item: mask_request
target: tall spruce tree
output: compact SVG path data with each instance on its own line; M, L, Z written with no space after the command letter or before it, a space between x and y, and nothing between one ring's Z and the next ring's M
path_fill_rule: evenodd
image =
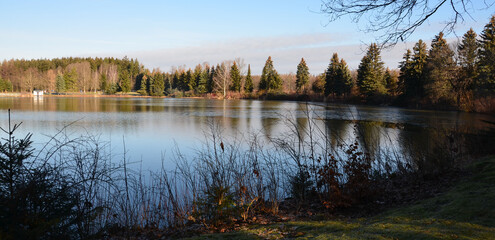
M230 89L231 91L240 92L241 88L241 81L242 77L241 77L239 69L237 66L236 62L234 61L233 65L231 66L230 75L230 83L231 81Z
M127 93L125 92L130 92L131 88L131 77L130 72L125 68L121 68L119 74L119 86L121 91Z
M252 81L250 65L248 65L248 67L247 74L245 78L244 91L249 93L253 92L254 88L253 79Z
M56 80L56 90L58 93L65 92L66 87L65 86L65 81L62 75L57 75Z
M452 88L456 95L456 101L458 106L460 106L461 98L466 98L468 93L473 90L477 76L478 50L477 35L472 28L464 34L462 40L458 46L458 63L460 67L456 78L452 83Z
M443 33L441 32L432 40L431 48L428 55L425 69L426 71L425 93L428 99L434 103L441 99L447 100L449 98L451 89L451 83L455 74L456 68L454 58L454 53L448 45L446 40L443 37Z
M206 89L207 93L212 93L214 88L214 80L215 72L216 70L214 66L212 66L209 72L208 81L207 79Z
M77 91L77 87L76 85L78 77L78 74L75 68L73 68L68 71L65 72L63 76L65 83L65 90L68 91Z
M109 87L109 84L107 79L107 75L103 73L101 74L100 75L100 90L104 92L107 92ZM65 87L65 82L64 84L64 89Z
M161 96L164 94L165 86L164 78L164 74L159 71L155 71L153 74L153 77L151 78L150 89L150 95L155 96Z
M374 43L370 45L366 54L362 59L358 69L358 85L362 94L369 96L386 93L386 89L383 77L384 71L384 64L381 60L380 51L378 45Z
M297 92L306 92L308 83L309 83L309 69L303 57L301 60L297 67L296 78L296 88Z
M495 30L495 14L491 18L489 23L485 25L484 29L481 34L481 38L479 42L479 48L480 46L479 55L479 81L478 88L480 93L484 92L488 94L495 94Z
M181 75L178 70L174 71L172 78L172 82L171 87L173 89L177 89L177 90L179 89L180 81L180 75Z
M407 50L403 57L403 61L399 64L400 73L399 74L399 81L398 90L401 94L407 98L416 94L409 84L411 84L412 74L412 53L410 49L407 49Z
M339 61L338 55L337 53L333 53L330 63L325 73L325 81L324 94L327 96L333 93L335 93L335 83L337 80L340 62Z
M427 57L426 43L420 39L413 48L412 56L410 50L408 49L404 57L404 60L401 64L400 68L401 72L399 77L400 83L400 89L401 87L403 92L402 94L407 102L412 102L419 101L423 97L424 93L424 88L425 68Z
M322 73L317 76L312 84L312 91L317 94L324 94L326 73Z
M354 84L351 73L345 60L341 58L339 65L339 69L338 67L336 78L334 82L334 89L335 93L339 96L344 94L345 95L349 95Z
M279 75L275 69L274 70L273 62L271 58L271 56L269 56L264 66L260 80L259 87L260 90L266 90L268 91L273 90L277 90L281 89L282 85L282 81Z
M140 84L139 90L137 92L141 95L149 95L148 90L148 76L145 74L141 74L143 75L139 78L141 79Z
M201 65L198 64L195 68L192 74L192 82L188 85L190 85L190 89L194 90L194 92L198 93L199 91L198 89L200 80L201 78L202 69Z
M207 84L209 77L209 73L210 69L207 65L201 72L199 78L197 89L197 92L201 94L207 93Z
M398 87L397 80L397 76L392 74L391 70L388 68L386 68L384 75L384 79L386 83L386 85L387 91L390 96L395 96L397 92L397 85Z

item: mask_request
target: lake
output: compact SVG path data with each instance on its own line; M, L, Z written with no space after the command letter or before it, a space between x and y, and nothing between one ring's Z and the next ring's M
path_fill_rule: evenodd
M125 141L126 158L133 162L141 162L144 169L153 169L160 166L162 157L170 164L176 146L186 156L193 155L202 145L209 123L214 122L220 126L224 136L242 138L254 134L262 135L266 139L284 137L294 128L307 130L309 122L307 118L314 120L316 129L331 133L329 143L336 148L342 139L351 141L355 136L355 126L359 126L360 130L370 152L387 151L401 151L412 142L420 148L428 146L428 140L435 136L433 129L461 129L468 132L475 132L488 126L485 121L495 121L494 116L479 114L442 111L411 110L392 107L383 107L308 103L280 101L236 100L222 100L179 98L122 98L100 97L57 97L45 96L40 98L0 97L0 126L4 129L8 127L8 117L7 110L11 109L12 123L23 123L17 134L18 138L29 132L33 133L34 146L38 148L52 136L65 127L64 133L71 137L88 134L96 136L102 141L109 143L111 154L116 160L123 157Z

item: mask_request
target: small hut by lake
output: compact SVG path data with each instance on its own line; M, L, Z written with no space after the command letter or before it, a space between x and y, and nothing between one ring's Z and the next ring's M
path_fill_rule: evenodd
M33 90L33 96L43 96L43 90Z

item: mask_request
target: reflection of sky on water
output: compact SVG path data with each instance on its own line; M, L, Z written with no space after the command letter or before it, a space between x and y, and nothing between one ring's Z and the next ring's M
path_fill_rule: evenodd
M293 102L237 100L225 100L153 98L71 98L45 97L40 100L29 98L0 98L0 126L7 127L7 109L11 107L13 122L24 122L18 133L23 135L28 132L33 132L35 142L43 142L49 140L45 135L51 136L64 127L73 123L67 130L73 138L85 133L99 135L101 140L111 142L113 155L121 156L123 151L122 142L124 137L129 158L133 161L143 161L143 168L155 168L159 166L162 152L167 159L171 158L175 143L186 155L191 154L204 138L203 132L209 120L214 119L223 129L227 136L240 135L246 137L247 133L258 132L273 137L287 132L283 119L287 117L297 117L297 127L304 128L307 124L307 114L308 108L313 118L328 119L327 124L320 123L319 127L330 129L335 138L331 141L348 138L352 133L351 120L365 120L362 125L368 129L370 138L378 138L379 143L393 142L397 139L400 132L396 124L408 125L453 127L457 124L474 128L481 126L481 119L490 119L489 116L477 114L410 110L388 107L381 107L313 104L307 106L301 103Z

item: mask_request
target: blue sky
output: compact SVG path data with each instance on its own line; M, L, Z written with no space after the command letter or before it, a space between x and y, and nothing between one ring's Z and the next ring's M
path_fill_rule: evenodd
M328 22L327 16L319 13L321 0L289 0L213 1L138 1L116 0L57 1L14 1L0 0L0 29L2 33L0 40L0 60L15 58L50 58L74 56L107 56L120 57L127 56L136 58L148 68L158 67L167 72L173 66L182 66L193 67L197 64L207 62L214 64L236 58L243 58L246 64L251 64L254 75L260 72L267 57L272 56L275 66L280 73L294 72L301 57L305 58L312 73L318 73L324 71L333 52L336 52L348 62L350 67L355 69L359 63L367 44L373 42L376 36L372 33L364 33L359 31L367 22L355 24L346 16L334 22ZM442 29L442 24L448 17L446 9L441 9L440 13L409 38L409 42L398 44L395 48L381 52L386 65L395 68L402 57L405 48L411 48L418 39L429 40ZM479 34L494 12L494 8L484 9L478 5L471 7L477 10L472 19L468 17L457 29L457 34L461 35L471 27ZM455 34L447 36L454 40ZM483 1L473 0L477 4Z

